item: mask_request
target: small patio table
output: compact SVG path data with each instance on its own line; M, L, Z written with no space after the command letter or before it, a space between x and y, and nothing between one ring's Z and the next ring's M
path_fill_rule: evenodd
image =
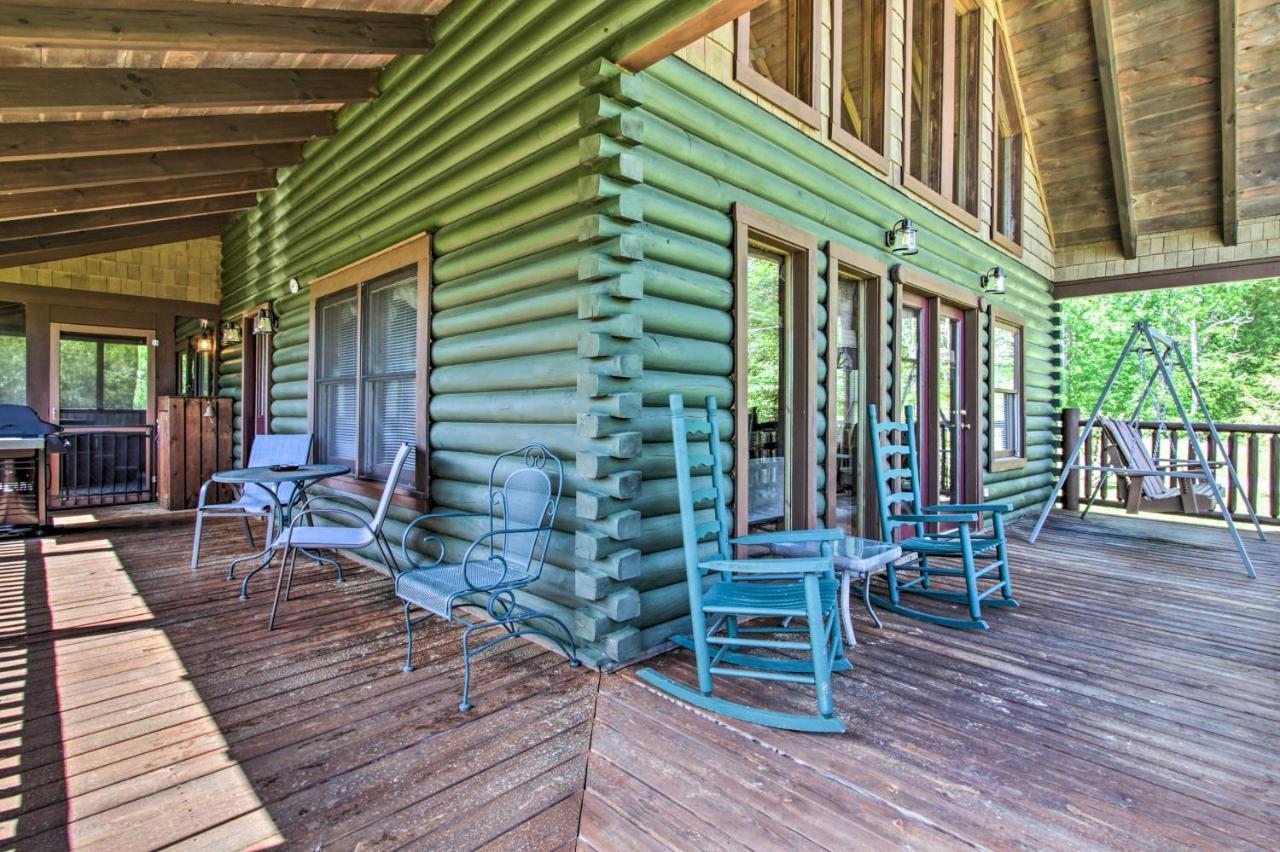
M350 472L350 467L337 464L309 464L287 469L274 469L268 466L233 469L214 473L211 479L220 483L241 486L252 484L260 485L271 497L277 530L283 530L288 523L291 512L309 485L327 478L344 475ZM260 552L235 560L231 565L228 579L234 579L234 567L241 562L263 560L247 574L242 581L240 599L248 600L248 583L255 574L269 566L274 558L275 551L272 542L268 541L266 547ZM293 483L296 487L287 504L282 504L276 490L283 483ZM334 562L318 556L312 556L321 562Z
M873 575L884 572L887 566L902 556L901 548L896 545L847 535L836 547L833 557L834 568L840 580L841 610L847 645L851 647L857 645L851 617L851 581L857 579L861 581L864 606L878 628L884 627L873 607L870 596L870 582ZM771 549L775 556L818 556L819 544L774 544Z

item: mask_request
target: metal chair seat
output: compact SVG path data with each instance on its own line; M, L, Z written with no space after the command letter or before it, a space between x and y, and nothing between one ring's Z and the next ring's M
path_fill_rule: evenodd
M754 610L768 611L762 614L785 617L804 617L806 613L806 599L803 585L796 583L793 578L776 583L762 582L716 582L703 594L703 610L709 612L725 612L748 614ZM836 605L838 582L833 578L820 578L819 583L821 607L825 615L830 613Z
M285 528L273 541L271 547L283 551L289 547L309 550L332 549L359 549L373 544L376 536L369 528L362 526L349 527L335 526L295 526Z
M403 600L444 618L452 618L454 606L459 598L527 585L534 578L533 574L516 566L508 566L498 559L473 560L467 565L446 563L436 566L413 569L400 574L396 581L396 594Z

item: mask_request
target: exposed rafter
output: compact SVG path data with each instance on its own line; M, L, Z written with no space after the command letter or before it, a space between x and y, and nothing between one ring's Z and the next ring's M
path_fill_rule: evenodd
M102 121L30 122L0 125L0 163L45 159L229 147L303 141L332 134L334 127L332 113L301 110L297 112Z
M343 11L299 7L199 2L187 0L70 0L52 6L39 3L7 3L0 7L0 47L41 48L263 52L278 53L404 54L424 52L432 47L430 32L431 19L421 15L379 12Z
M109 109L142 109L158 107L227 108L365 101L377 96L377 72L368 70L324 69L153 69L7 68L0 76L0 115L7 119L55 111Z
M643 29L622 48L627 53L617 61L620 66L632 72L640 71L761 5L766 0L702 0L703 8L670 29ZM664 13L655 16L666 24L671 17Z
M1124 257L1131 259L1137 257L1137 236L1135 228L1131 178L1121 105L1120 89L1112 24L1111 0L1092 0L1090 2L1099 76L1107 130L1109 152L1119 223L1121 245Z
M259 197L254 193L240 194L142 205L82 213L44 216L0 223L0 241L93 231L130 225L161 222L204 216L217 213L229 213L253 207Z
M262 171L166 181L140 182L79 189L65 189L0 196L0 222L5 221L58 214L85 212L187 199L218 197L272 189L276 186L275 171Z
M218 214L170 222L125 226L82 234L65 234L0 242L0 268L24 265L66 258L199 238L216 235L227 222L227 215Z
M1238 199L1237 95L1238 87L1237 38L1236 32L1238 8L1237 0L1219 0L1220 119L1222 156L1222 208L1223 242L1227 246L1237 245L1239 224Z

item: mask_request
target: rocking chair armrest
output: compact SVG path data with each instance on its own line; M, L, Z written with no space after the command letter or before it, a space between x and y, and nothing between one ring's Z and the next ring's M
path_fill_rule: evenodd
M922 513L927 514L962 512L970 512L979 513L983 512L1004 513L1009 513L1013 511L1013 505L1005 503L978 503L976 504L961 504L926 506L922 508Z
M898 514L890 516L890 520L911 523L949 523L960 524L977 523L979 519L979 514L943 513L936 514Z
M763 558L741 559L711 560L699 563L699 568L734 574L787 575L815 573L826 573L833 570L833 559L829 557L792 557L790 558Z
M836 529L826 528L824 529L785 531L754 533L729 539L730 543L743 545L762 544L804 543L838 542L843 541L846 535L844 531Z

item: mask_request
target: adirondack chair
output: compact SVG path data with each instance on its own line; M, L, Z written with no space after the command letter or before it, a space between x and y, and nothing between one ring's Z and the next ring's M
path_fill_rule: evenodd
M671 637L673 642L694 652L698 674L696 689L645 667L636 674L648 684L690 704L725 716L772 727L815 732L842 732L845 725L835 716L831 672L850 668L841 639L832 555L834 544L844 538L844 532L830 529L760 533L731 538L731 518L726 507L721 450L714 397L706 399L706 418L686 418L681 394L670 396L675 457L691 625L690 636ZM785 713L731 701L713 695L715 676L745 678L810 685L816 688L818 715ZM734 559L734 546L791 544L818 543L820 556ZM694 489L694 475L711 477L711 485ZM765 655L748 651L808 652L801 658L780 653ZM708 507L714 515L708 520L698 512ZM781 623L761 624L762 619Z
M1012 511L1012 506L1001 503L922 505L913 406L905 406L905 422L879 422L875 405L869 405L869 429L882 536L884 541L899 544L907 561L889 565L885 573L889 597L871 595L878 607L952 628L987 629L989 624L982 618L982 606L1018 607L1012 592L1002 514ZM912 593L948 603L967 604L969 618L959 618L916 609L902 604L902 593ZM932 581L939 577L961 578L964 591L935 588ZM985 513L992 517L992 532L988 535L971 531L970 525L980 525ZM937 564L940 558L959 559L960 567ZM899 528L907 528L914 534L895 542ZM994 575L995 582L982 589L980 582ZM954 530L928 531L941 525L954 525ZM979 566L978 557L991 560Z
M1194 474L1202 471L1198 461L1162 460L1163 464L1154 459L1135 426L1131 422L1103 416L1100 421L1113 442L1105 450L1108 465L1124 471L1114 473L1125 485L1127 513L1136 514L1141 510L1193 514L1217 511L1211 484L1203 478L1177 477L1173 488L1166 484L1165 475L1171 472Z
M558 457L541 444L531 444L497 456L488 478L488 513L451 511L423 514L409 524L402 537L402 553L409 568L395 578L395 592L403 602L407 641L405 672L413 672L413 627L435 615L463 625L464 684L460 711L470 710L471 658L507 639L527 635L539 636L557 645L573 667L580 666L573 637L565 623L555 615L533 609L518 600L517 593L540 578L560 500L564 468ZM422 529L424 523L437 518L488 518L488 531L475 539L458 561L448 561L444 538ZM462 618L458 609L481 602L489 619L473 622ZM469 646L474 632L501 627L504 632L473 649ZM431 544L440 550L434 562L424 564L418 554ZM411 612L415 606L427 613L414 619ZM563 631L563 638L547 629L553 624ZM498 477L514 466L502 482Z

